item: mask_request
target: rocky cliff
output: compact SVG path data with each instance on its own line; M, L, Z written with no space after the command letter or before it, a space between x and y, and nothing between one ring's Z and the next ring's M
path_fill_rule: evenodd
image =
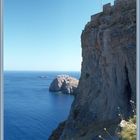
M115 133L116 127L120 120L118 114L121 114L124 118L128 118L132 113L132 109L131 105L130 100L136 101L136 0L115 0L113 7L109 4L103 6L103 12L99 13L95 15L91 16L91 21L87 23L83 31L81 36L82 54L83 59L82 64L81 75L78 87L78 92L72 105L70 113L68 119L65 123L61 129L61 135L56 139L63 140L98 140L100 134L107 140L111 139L115 139ZM49 140L55 139L55 133L53 133ZM111 135L106 134L103 128L106 128Z

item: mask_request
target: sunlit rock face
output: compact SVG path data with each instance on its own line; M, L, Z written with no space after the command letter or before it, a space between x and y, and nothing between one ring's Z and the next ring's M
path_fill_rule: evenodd
M124 118L128 118L132 113L132 108L130 100L136 101L136 0L118 0L114 2L114 6L106 5L103 8L103 12L97 14L91 17L91 21L87 23L83 31L81 36L82 52L82 56L83 60L82 63L81 76L79 81L78 92L72 105L70 113L61 134L58 139L61 140L97 140L100 138L97 136L101 135L107 140L111 139L110 136L103 130L104 126L109 132L112 136L112 139L117 139L117 135L116 137L115 134L116 127L120 120L118 114L122 113L121 114Z
M49 91L54 92L58 92L60 91L65 94L74 94L77 92L75 92L78 85L79 80L78 80L75 78L68 75L58 75L52 82L49 88Z

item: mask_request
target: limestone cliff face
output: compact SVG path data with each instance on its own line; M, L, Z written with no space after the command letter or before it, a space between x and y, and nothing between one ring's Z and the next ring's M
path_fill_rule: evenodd
M130 103L130 99L136 101L136 0L116 0L114 6L111 6L108 4L103 7L103 12L102 12L91 17L91 21L86 25L83 31L81 36L82 54L83 59L82 64L81 75L78 87L78 92L73 103L68 119L65 123L65 125L59 138L59 140L99 140L98 135L103 135L106 139L110 138L104 133L103 128L106 127L111 134L115 137L115 127L119 120L119 110L122 114L126 118L132 114L132 109ZM117 108L121 108L118 110Z

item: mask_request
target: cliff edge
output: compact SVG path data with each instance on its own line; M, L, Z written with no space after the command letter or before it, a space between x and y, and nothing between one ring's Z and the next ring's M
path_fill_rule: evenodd
M63 140L98 140L100 133L106 140L113 139L118 139L115 135L116 126L120 121L119 112L124 117L122 118L127 118L133 114L131 105L130 100L136 101L136 0L116 0L113 6L107 4L103 6L103 12L99 13L95 15L91 16L91 21L87 23L81 35L82 55L83 60L82 63L81 76L79 82L77 94L73 103L71 109L68 119L65 123L61 129L61 135L56 139ZM108 130L112 137L112 138L103 131L104 127ZM55 133L48 139L53 140L55 139Z

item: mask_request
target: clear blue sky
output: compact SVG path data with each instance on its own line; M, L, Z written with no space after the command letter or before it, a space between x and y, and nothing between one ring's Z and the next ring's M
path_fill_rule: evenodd
M81 33L84 28L85 24L90 20L90 16L101 11L102 9L102 3L114 2L112 0L4 0L4 70L34 70L51 71L49 70L58 71L69 71L71 70L76 71L80 71L82 58L81 55L81 46L80 37Z

